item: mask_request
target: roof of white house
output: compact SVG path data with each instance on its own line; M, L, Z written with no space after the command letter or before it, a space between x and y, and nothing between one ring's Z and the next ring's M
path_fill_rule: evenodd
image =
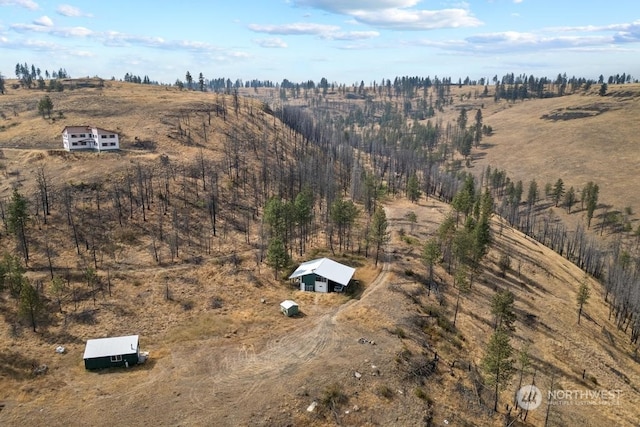
M279 305L283 308L288 310L292 307L297 306L299 305L295 302L291 300L285 300Z
M302 263L288 278L295 278L313 273L326 278L334 282L347 286L355 273L355 269L339 263L328 258L321 258Z
M139 335L132 335L130 336L112 337L108 338L94 339L87 340L83 359L87 359L94 358L135 353L138 349Z
M98 133L118 134L118 132L94 126L79 125L77 126L65 126L65 127L62 131L62 133L67 132L74 132L89 131L94 130Z

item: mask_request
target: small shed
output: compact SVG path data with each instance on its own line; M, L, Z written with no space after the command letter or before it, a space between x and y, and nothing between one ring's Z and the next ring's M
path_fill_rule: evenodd
M328 258L320 258L302 263L288 278L297 280L301 291L311 291L327 293L328 292L343 292L348 286L355 272L355 269L332 260Z
M282 313L289 317L290 317L299 313L299 307L297 303L291 300L284 300L280 305Z
M86 369L99 369L113 367L127 367L138 364L141 359L139 344L139 335L128 336L115 337L96 339L91 339L87 340L83 357Z

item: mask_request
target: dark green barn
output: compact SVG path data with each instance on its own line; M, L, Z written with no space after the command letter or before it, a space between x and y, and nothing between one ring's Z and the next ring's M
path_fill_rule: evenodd
M113 367L127 367L135 365L139 363L140 358L139 339L138 335L127 336L96 339L91 339L87 341L83 358L86 369L99 369Z

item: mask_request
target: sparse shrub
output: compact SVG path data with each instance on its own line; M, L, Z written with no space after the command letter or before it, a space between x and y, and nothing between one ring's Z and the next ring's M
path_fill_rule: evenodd
M183 302L181 304L184 311L189 311L193 309L194 308L194 304L193 301L189 300L187 300Z
M456 330L452 322L444 316L439 316L437 320L438 326L447 332L452 333Z
M223 302L222 298L215 296L210 299L210 308L213 309L219 309L223 307Z
M402 350L399 351L395 358L396 363L400 364L400 363L408 361L411 355L411 351L405 346L403 346Z
M592 375L589 378L589 379L594 385L598 385L598 381L596 377Z
M422 400L427 400L428 397L425 391L420 387L416 387L414 391L415 396Z
M510 268L511 264L511 259L509 255L505 253L503 253L500 257L498 262L498 266L500 270L501 277L505 277L507 272Z
M337 383L333 383L324 390L322 397L321 403L327 407L333 410L338 407L348 402L348 397L343 391L342 387Z
M405 275L409 277L412 277L414 274L413 270L411 269L405 269Z
M376 387L376 393L380 396L390 400L394 398L394 393L392 389L388 386L384 384L381 384Z
M397 326L393 333L398 336L398 337L402 339L406 338L406 334L404 330L402 328L398 327Z

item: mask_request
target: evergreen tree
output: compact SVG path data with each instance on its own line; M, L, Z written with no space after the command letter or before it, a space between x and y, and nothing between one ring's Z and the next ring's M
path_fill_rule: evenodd
M199 75L198 84L199 82L199 90L203 92L205 91L205 79L202 72Z
M21 315L28 317L31 323L33 331L36 332L37 324L37 318L44 306L41 298L37 290L29 283L25 283L21 288L20 295L19 310Z
M20 194L17 189L14 189L8 208L7 224L9 232L13 234L16 237L18 245L23 253L25 263L28 263L29 259L29 251L27 239L27 226L29 218L27 199Z
M374 244L376 249L375 264L377 266L379 258L380 249L389 241L390 237L388 230L387 232L388 223L385 212L382 206L378 206L375 211L373 217L369 235L370 241Z
M514 329L513 324L516 318L513 305L514 305L514 294L507 290L503 290L496 292L492 298L491 303L491 312L494 317L494 330L503 329L501 330L510 331Z
M0 94L4 95L5 93L5 82L4 78L0 72Z
M185 77L185 81L186 79L188 89L192 89L192 86L193 78L190 73L191 72L187 71Z
M592 219L598 202L598 197L599 189L598 185L590 181L585 187L582 192L582 197L583 201L586 205L587 213L587 227L589 228Z
M428 240L425 244L422 254L422 258L423 262L427 265L428 269L428 273L429 281L428 288L430 292L433 283L434 267L439 260L441 256L441 252L440 247L436 239L433 238Z
M514 372L513 360L512 357L513 351L508 334L503 328L498 328L492 335L487 345L486 353L482 361L482 367L485 373L488 384L494 387L494 411L498 410L499 391L510 379Z
M567 213L571 213L571 209L572 207L576 202L576 196L575 191L573 186L569 188L564 197L564 205L567 209Z
M267 252L267 264L274 269L274 276L277 281L278 278L278 273L289 264L290 260L289 256L284 244L281 239L276 237L270 240Z
M45 114L50 118L51 116L51 112L53 108L53 103L49 96L47 95L46 95L39 101L38 106L38 110L42 115L43 118L45 118Z
M577 293L576 300L578 308L578 324L580 324L581 316L583 309L583 307L587 302L590 297L590 289L585 277L579 288Z
M420 186L418 178L415 172L411 174L407 183L407 196L411 202L416 202L420 199L421 195Z
M605 96L608 90L608 86L607 83L603 82L599 90L599 96Z
M22 287L26 282L26 278L24 276L25 270L20 261L19 258L5 252L5 254L0 262L0 291L8 287L10 295L14 298L19 298Z
M553 200L555 204L556 207L558 207L560 201L563 197L565 193L563 180L559 178L556 182L553 188L552 192Z

